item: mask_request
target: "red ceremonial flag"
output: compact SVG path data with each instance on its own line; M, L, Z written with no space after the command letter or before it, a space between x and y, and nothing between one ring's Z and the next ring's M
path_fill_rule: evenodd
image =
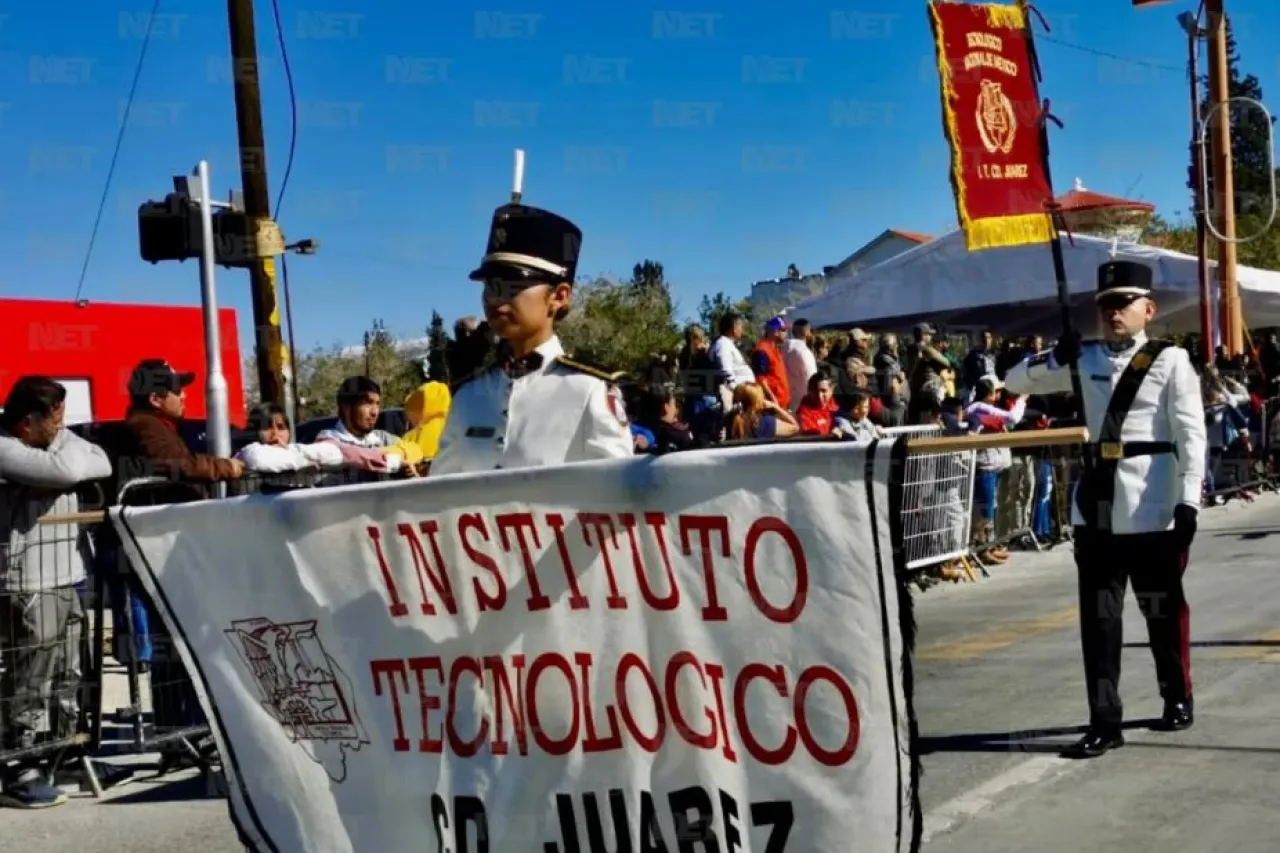
M986 5L949 2L929 2L940 77L945 131L952 153L951 177L960 221L969 251L1052 241L1055 234L1046 205L1053 199L1040 123L1041 110L1025 12L1020 6Z

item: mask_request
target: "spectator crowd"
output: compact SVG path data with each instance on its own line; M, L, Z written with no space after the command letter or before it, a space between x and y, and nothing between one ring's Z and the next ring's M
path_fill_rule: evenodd
M0 754L19 757L0 769L0 804L22 808L57 806L65 797L49 780L62 764L88 761L72 752L58 751L56 768L36 746L42 741L64 739L84 713L79 690L86 662L86 580L118 546L108 525L85 530L72 521L41 524L41 519L74 518L86 493L97 489L109 504L126 482L152 476L210 496L215 483L243 493L251 480L261 490L424 475L435 457L457 383L484 366L495 343L482 322L462 320L447 355L405 401L385 401L379 384L367 376L349 376L336 391L337 417L292 428L284 409L272 404L257 405L238 437L233 458L219 458L183 439L185 393L196 377L156 358L141 362L129 380L130 411L122 422L65 427L66 388L46 377L24 376L13 385L0 417L0 700ZM646 374L623 388L636 452L662 454L722 444L806 437L865 442L908 426L952 435L1044 429L1076 419L1070 399L1012 397L1001 380L1011 366L1045 347L1040 337L1003 340L985 331L965 349L922 322L905 345L894 333L873 336L858 328L836 335L817 334L805 320L766 320L756 343L744 352L747 320L729 312L710 330L691 324L678 353L655 353ZM1280 371L1280 346L1273 335L1260 350L1259 363L1222 358L1202 370L1210 441L1209 502L1228 490L1249 497L1252 467L1280 421L1274 402ZM1043 543L1063 533L1049 505L1071 480L1061 461L992 448L974 455L972 542L988 562L1007 560L1010 531ZM120 588L109 593L115 610L130 606L136 637L116 636L115 657L154 663L154 652L145 646L155 614ZM133 776L126 766L96 762L91 769L104 788L122 784ZM393 428L384 404L400 403L404 428ZM959 567L945 563L933 577L955 580ZM199 708L184 711L198 722Z

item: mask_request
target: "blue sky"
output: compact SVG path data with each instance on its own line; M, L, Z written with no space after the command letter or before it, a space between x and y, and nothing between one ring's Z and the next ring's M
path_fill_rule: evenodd
M744 297L751 281L780 275L792 261L806 271L837 262L886 227L940 234L955 223L924 2L781 3L744 0L732 5L601 4L575 0L505 7L377 2L340 4L278 0L300 108L296 163L279 218L288 237L320 239L321 254L291 263L298 346L357 341L368 321L380 316L396 334L421 335L434 307L449 320L478 310L478 291L464 278L483 249L491 209L508 197L514 147L528 151L525 200L571 217L586 231L581 271L625 274L643 257L663 261L683 313L692 314L702 294L722 290ZM0 13L0 231L0 292L7 296L73 298L150 8L150 1L69 0ZM1054 32L1040 43L1047 95L1067 127L1052 134L1054 181L1060 193L1079 176L1090 189L1145 198L1168 215L1183 209L1188 126L1184 38L1174 19L1190 0L1138 13L1124 0L1040 0ZM224 3L163 1L82 296L98 301L198 302L195 264L150 267L137 259L136 206L169 191L171 178L208 157L219 193L239 183ZM1280 94L1280 5L1273 0L1229 0L1245 71L1258 75L1274 105ZM257 0L272 198L284 175L290 127L288 96L269 1ZM247 274L220 273L221 301L241 312L242 340L251 340Z

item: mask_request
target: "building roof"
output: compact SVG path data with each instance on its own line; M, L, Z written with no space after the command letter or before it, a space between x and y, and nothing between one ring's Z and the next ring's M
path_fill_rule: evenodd
M929 243L933 238L927 235L898 229L886 229L842 261L836 266L847 267L851 264L855 263L862 257L879 245L890 239L898 239L919 244Z
M1073 189L1055 199L1065 213L1103 211L1120 211L1154 213L1156 209L1154 205L1146 202L1128 199L1087 190L1077 177Z
M887 233L921 244L927 243L932 241L935 237L915 232L908 231L897 229L889 229Z

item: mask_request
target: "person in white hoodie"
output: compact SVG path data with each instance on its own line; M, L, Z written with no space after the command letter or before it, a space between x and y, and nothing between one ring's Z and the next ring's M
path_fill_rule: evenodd
M273 474L342 467L344 463L343 453L339 445L332 442L322 442L309 445L293 443L285 409L275 404L266 403L257 407L250 416L249 429L256 432L259 440L242 448L235 456L245 464L246 469L262 474Z

